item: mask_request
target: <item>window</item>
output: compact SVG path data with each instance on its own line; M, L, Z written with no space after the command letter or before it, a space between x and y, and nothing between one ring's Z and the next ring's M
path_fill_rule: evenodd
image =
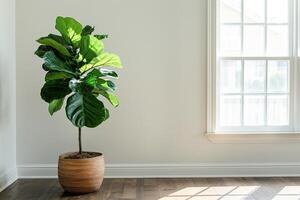
M208 94L208 132L234 131L243 132L255 132L259 131L266 132L290 132L298 129L295 122L300 118L297 102L300 87L297 66L298 37L297 36L297 0L214 0L209 2L209 56L208 85L209 89Z

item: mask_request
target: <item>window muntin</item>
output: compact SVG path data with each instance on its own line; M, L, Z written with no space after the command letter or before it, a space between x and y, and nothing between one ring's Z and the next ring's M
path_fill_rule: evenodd
M219 0L220 4L219 24L220 35L219 33L221 52L221 56L289 56L289 20L289 14L288 10L289 6L289 0Z
M293 43L290 30L291 20L289 16L290 0L218 0L219 12L217 14L217 40L219 49L217 56L217 65L216 72L218 75L216 79L216 129L224 131L228 130L231 131L239 130L252 131L260 130L265 131L270 131L291 130L291 111L290 113L291 97L290 84L291 80L290 73L292 65L292 53L290 44Z

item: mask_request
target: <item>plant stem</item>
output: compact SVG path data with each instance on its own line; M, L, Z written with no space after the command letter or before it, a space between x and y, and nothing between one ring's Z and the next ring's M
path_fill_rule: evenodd
M78 134L79 148L79 154L82 154L82 146L81 133L81 127L79 127L78 130Z

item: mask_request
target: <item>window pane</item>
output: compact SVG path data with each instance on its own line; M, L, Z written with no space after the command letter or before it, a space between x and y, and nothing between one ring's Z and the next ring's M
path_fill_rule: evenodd
M237 55L241 54L241 26L237 25L223 25L221 28L221 49L222 55Z
M242 22L241 21L241 0L221 0L221 13L220 18L221 16L221 22L226 23Z
M220 76L221 78L220 87L222 93L236 93L241 92L241 71L242 67L241 65L241 61L231 60L225 60L221 62Z
M288 125L289 117L289 106L288 99L289 99L287 95L272 95L268 96L267 104L268 104L267 108L268 112L267 117L268 115L268 125L278 125L276 126L283 125Z
M268 61L268 92L272 93L277 92L288 92L288 76L289 67L288 61Z
M244 22L249 23L263 23L265 20L265 1L263 0L244 0Z
M244 98L244 125L249 126L260 126L264 125L264 121L265 117L264 112L265 114L265 96L263 95L245 95Z
M265 51L265 37L264 26L256 25L245 25L244 28L244 54L249 56L250 55L255 55L259 56L264 55Z
M286 25L270 25L268 26L267 27L267 51L268 55L273 56L288 56L288 46L289 48L288 39L288 26Z
M239 126L240 124L241 105L241 96L239 95L233 95L231 96L223 96L221 97L220 106L220 122L221 126Z
M266 66L266 61L245 61L244 66L244 92L247 93L256 93L265 92Z
M268 23L288 23L288 0L268 0L267 15Z

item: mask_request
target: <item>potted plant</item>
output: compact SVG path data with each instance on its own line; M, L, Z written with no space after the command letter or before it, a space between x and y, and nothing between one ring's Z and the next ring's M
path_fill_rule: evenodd
M65 100L66 100L65 110L67 118L78 128L78 134L79 148L78 152L65 153L59 156L58 171L59 182L65 191L73 193L87 193L97 191L102 184L104 172L104 159L102 154L97 152L87 152L82 150L81 135L81 131L83 127L93 128L96 127L109 118L109 111L99 98L102 97L106 98L114 107L118 106L118 99L114 93L115 89L115 85L112 80L118 78L117 72L103 67L105 66L118 68L122 67L120 59L117 55L105 52L102 40L108 36L93 34L94 27L88 25L83 27L79 22L70 17L62 17L60 16L56 18L56 28L60 35L50 34L37 40L40 45L36 51L35 54L44 60L42 67L46 72L45 81L40 93L42 99L48 103L48 110L51 115L62 108Z

